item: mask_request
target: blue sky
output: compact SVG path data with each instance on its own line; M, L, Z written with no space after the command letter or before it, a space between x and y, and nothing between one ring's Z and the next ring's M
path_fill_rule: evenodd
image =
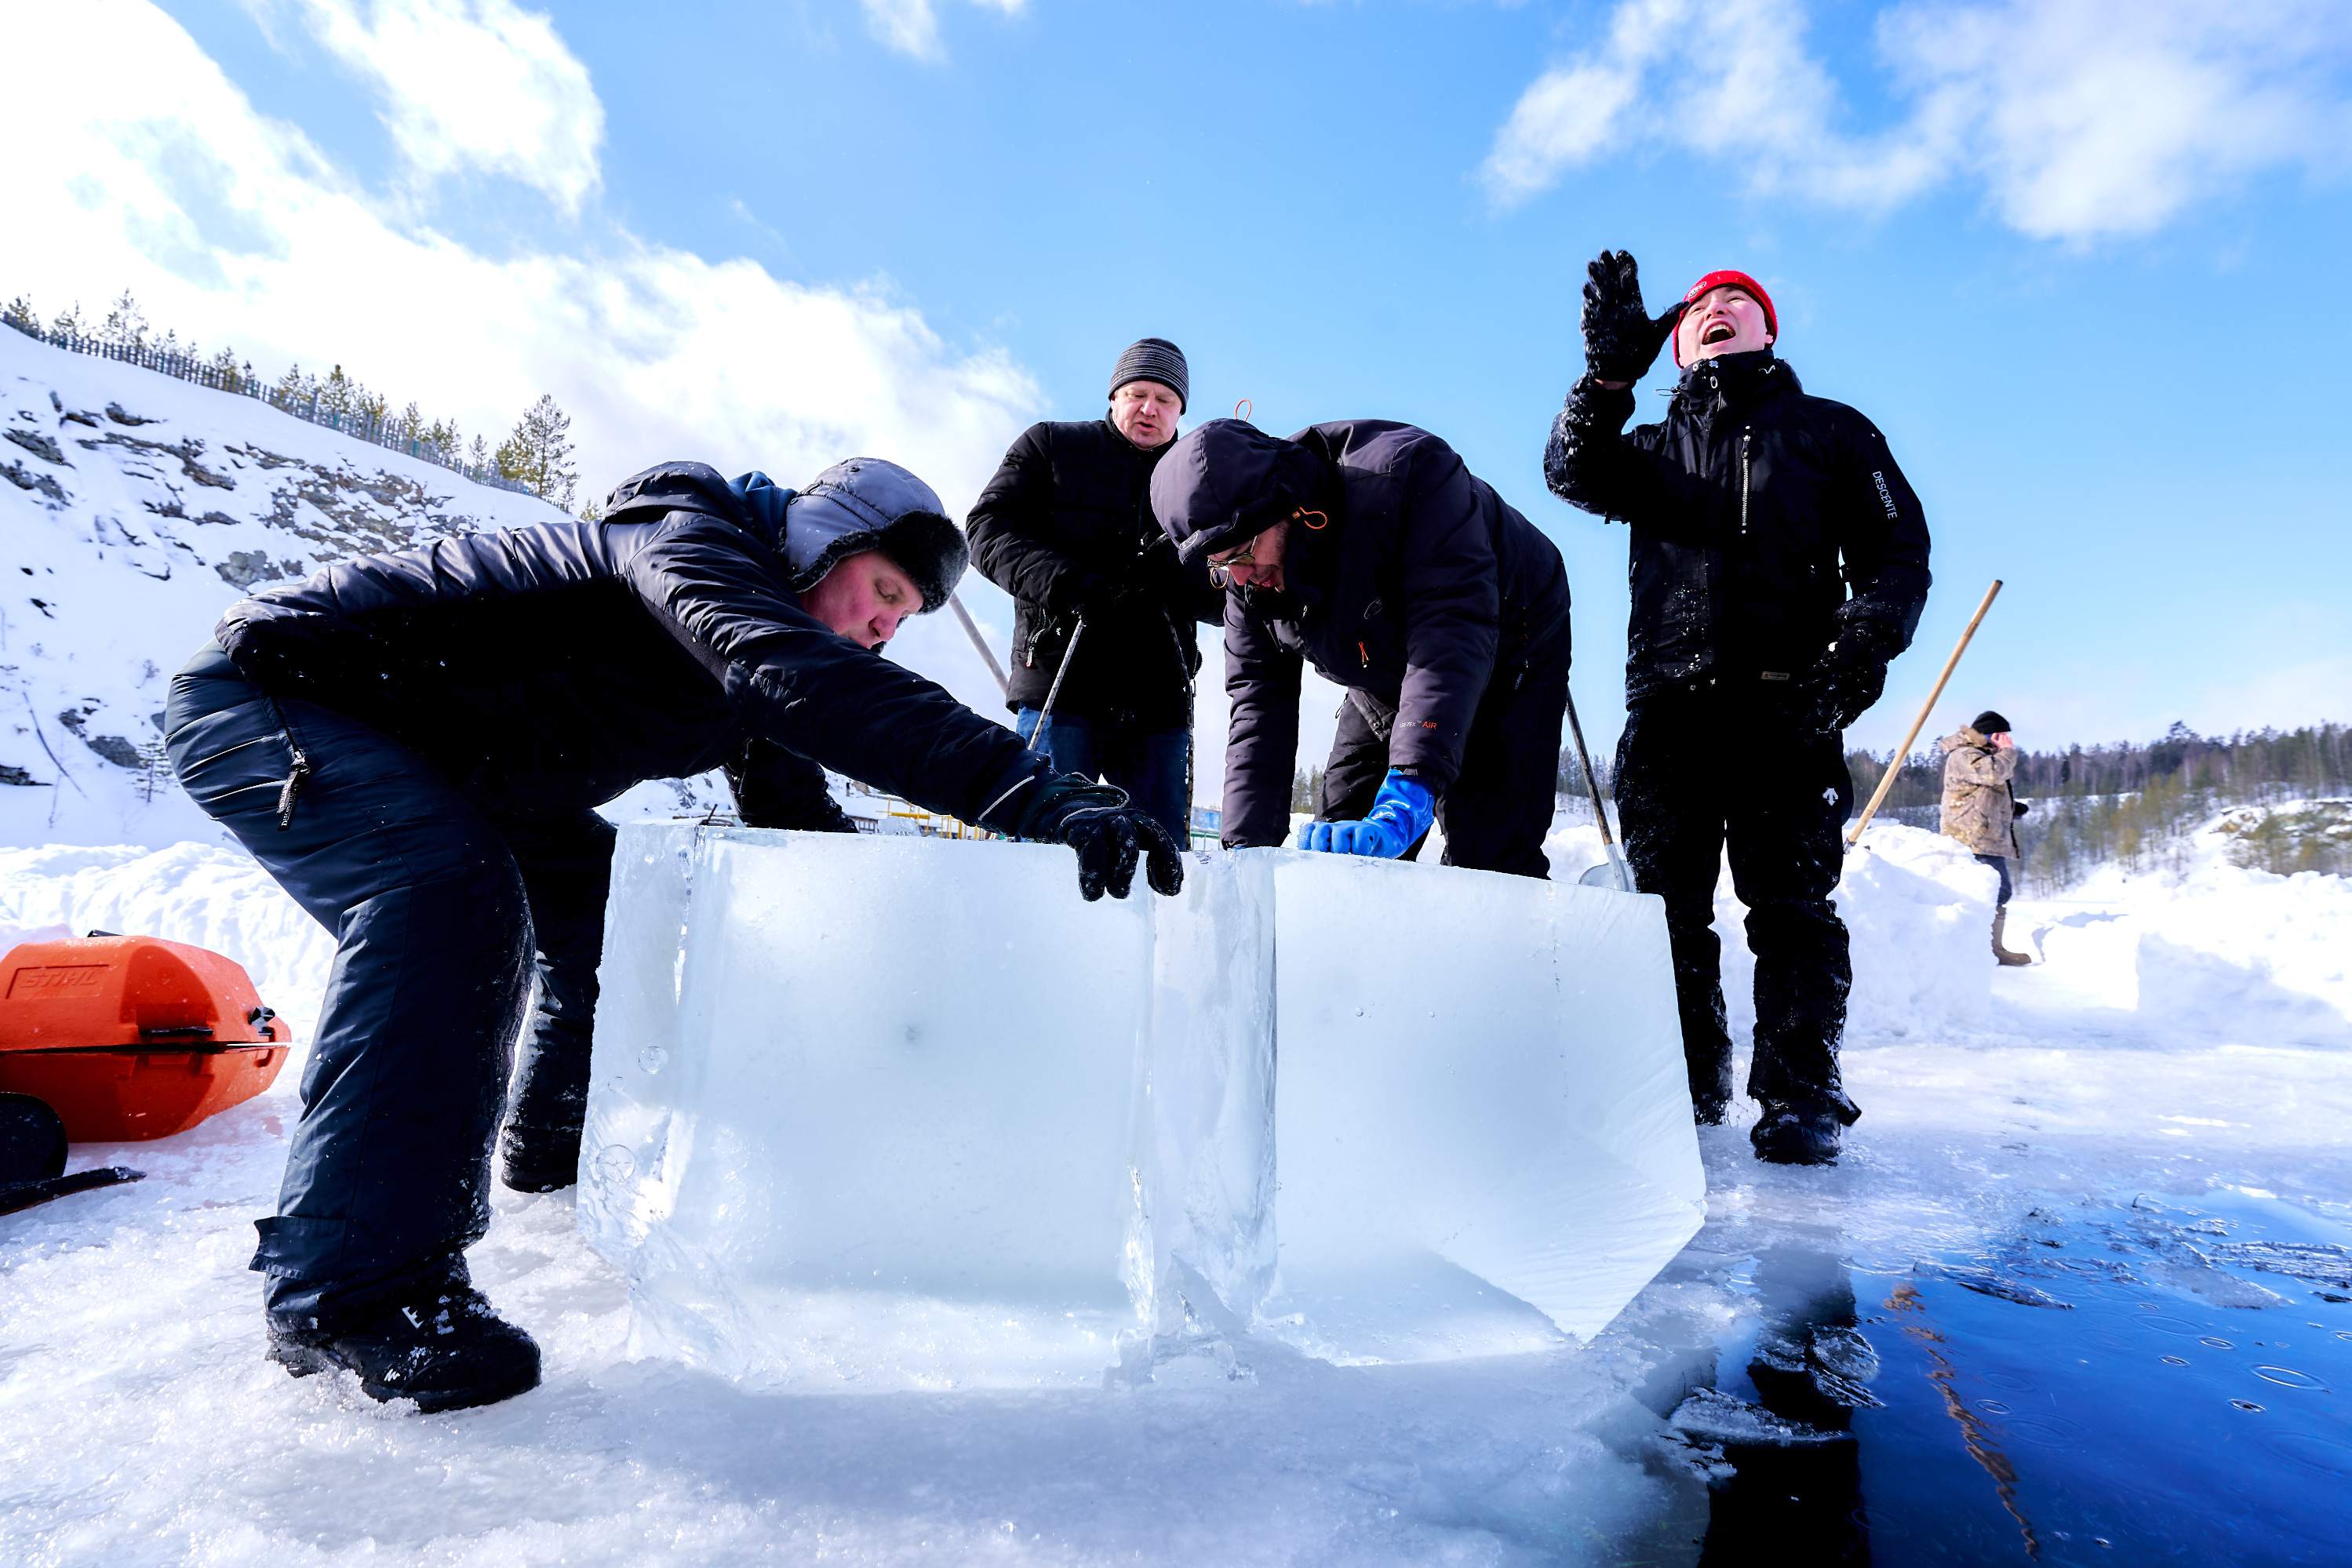
M1400 417L1434 429L1564 549L1578 599L1578 694L1596 743L1620 726L1625 539L1544 491L1539 457L1549 418L1581 363L1574 320L1584 261L1604 245L1635 251L1657 308L1705 269L1743 267L1774 291L1786 355L1813 392L1853 403L1881 424L1929 510L1938 587L1918 640L1855 740L1892 746L1990 578L2009 584L1933 729L1998 705L2031 744L2148 737L2177 717L2204 728L2352 717L2352 509L2343 484L2347 400L2325 305L2351 240L2352 12L2305 0L1652 0L1567 4L851 0L524 9L496 0L93 0L11 12L28 57L109 59L110 71L38 76L19 112L38 154L16 166L0 286L47 308L135 287L154 320L252 354L258 368L331 361L496 436L540 390L574 411L591 487L673 455L797 479L855 450L908 461L960 509L1029 419L1092 417L1117 350L1143 333L1173 337L1192 358L1196 420L1247 399L1270 429L1338 417ZM903 653L979 705L988 684L946 626L923 626Z

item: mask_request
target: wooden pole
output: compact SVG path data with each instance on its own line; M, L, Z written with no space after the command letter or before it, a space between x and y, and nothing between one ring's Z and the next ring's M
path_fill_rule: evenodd
M1863 832L1886 796L1909 755L1909 751L1963 653L2003 585L2001 580L1994 580L1947 661L1934 686L1858 821L1846 838L1849 847L1858 843Z

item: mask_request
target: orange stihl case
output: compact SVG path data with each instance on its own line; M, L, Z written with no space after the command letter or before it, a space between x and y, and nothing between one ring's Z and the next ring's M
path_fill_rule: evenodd
M95 934L84 938L20 944L0 959L0 1090L35 1095L58 1112L72 1142L141 1141L175 1134L268 1088L284 1063L292 1032L258 998L243 967L219 954L157 938Z

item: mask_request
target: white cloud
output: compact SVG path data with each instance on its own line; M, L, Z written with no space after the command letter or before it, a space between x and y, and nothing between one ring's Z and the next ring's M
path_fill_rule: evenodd
M46 313L79 298L87 308L130 286L154 319L215 347L226 339L271 374L296 357L316 370L337 360L376 387L497 439L538 393L551 392L574 416L586 497L656 460L698 456L730 473L759 466L793 484L854 453L898 459L931 481L953 509L966 506L1041 400L1033 381L1002 351L952 350L884 282L854 288L809 287L775 278L750 260L712 261L613 231L575 249L487 256L428 228L396 225L295 129L262 117L184 30L145 0L86 0L17 12L11 40L34 58L89 58L103 38L110 68L96 78L67 72L25 72L14 86L16 123L36 129L35 151L10 188L12 227L44 243L12 249L7 291L26 290Z
M935 61L945 57L939 37L938 21L932 0L861 0L871 34L887 47L921 60ZM1009 16L1021 13L1027 0L972 0L976 4L995 9Z
M1906 105L1893 124L1874 133L1854 132L1838 82L1808 49L1806 0L1622 0L1597 45L1547 71L1521 95L1480 172L1498 206L1520 204L1574 170L1621 152L1675 148L1733 165L1751 191L1863 211L1884 210L1955 179L1979 181L2000 218L2025 235L2076 242L2147 232L2252 174L2280 166L2334 172L2352 119L2352 10L2336 0L1916 0L1880 14L1874 35L1888 89Z
M265 13L290 6L322 47L375 88L383 102L382 114L413 180L419 184L470 169L514 179L540 189L570 212L597 186L604 115L585 68L559 37L547 16L520 9L508 0L248 0Z

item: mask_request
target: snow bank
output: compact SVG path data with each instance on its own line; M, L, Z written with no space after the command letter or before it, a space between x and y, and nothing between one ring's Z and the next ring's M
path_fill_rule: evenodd
M2352 880L2311 872L2284 876L2218 865L2194 873L2179 892L2142 905L2136 960L2138 1009L2183 1030L2248 1038L2245 1042L2352 1048Z
M887 1388L1092 1383L1129 1342L1182 1322L1184 1281L1202 1281L1226 1312L1335 1362L1411 1361L1532 1349L1599 1332L1696 1228L1704 1195L1679 1053L1661 909L1654 899L1455 870L1266 851L1192 856L1183 897L1081 904L1064 850L642 824L625 828L608 925L581 1211L591 1242L629 1268L640 1347L730 1373Z
M0 329L0 779L30 781L0 784L0 844L223 842L223 834L168 779L152 777L141 753L159 740L170 678L208 638L222 612L254 586L301 577L335 559L446 535L556 519L563 514L541 500L477 485L447 470L283 414L265 404L113 361L78 355Z

